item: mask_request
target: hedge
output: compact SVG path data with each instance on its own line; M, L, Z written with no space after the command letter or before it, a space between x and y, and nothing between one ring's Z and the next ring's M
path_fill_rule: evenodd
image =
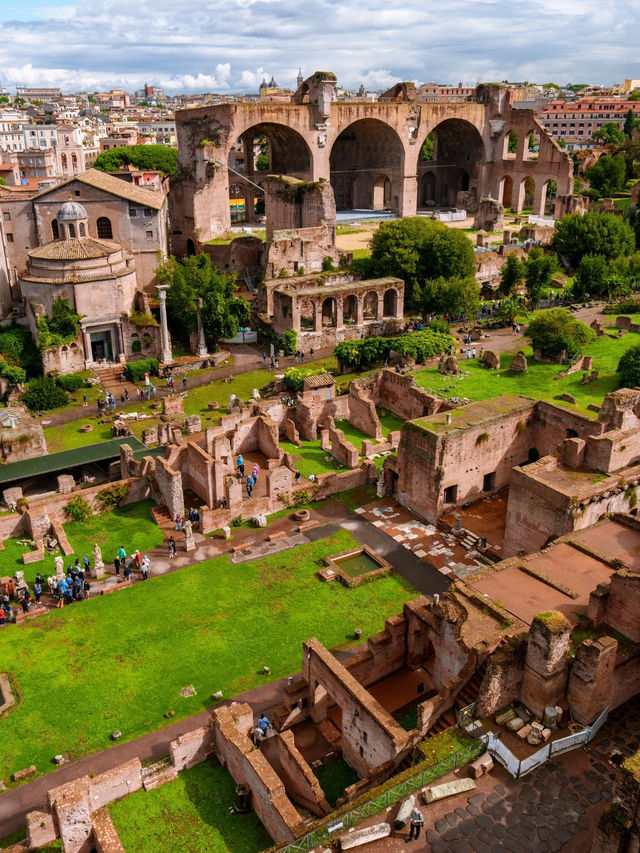
M126 373L127 377L131 382L136 383L144 380L145 374L154 375L158 374L159 363L158 359L150 358L151 359L140 360L126 363Z
M421 363L429 358L449 350L455 342L450 335L440 332L427 329L419 332L408 333L395 338L379 337L374 337L363 340L346 341L338 344L334 349L334 353L341 365L353 367L362 367L386 360L392 350L402 356L412 356L417 363Z

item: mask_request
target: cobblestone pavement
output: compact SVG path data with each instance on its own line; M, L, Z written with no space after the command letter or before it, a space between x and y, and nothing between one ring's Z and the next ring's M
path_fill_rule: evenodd
M420 805L425 819L426 831L418 841L408 842L408 830L392 831L392 837L367 845L367 853L394 853L407 849L421 853L504 853L588 853L595 828L603 809L611 799L616 775L616 767L609 759L615 749L627 757L640 747L640 703L633 700L611 714L608 721L589 747L568 752L520 780L514 780L501 766L496 766L490 775L477 780L477 789L469 795L465 794L427 806ZM397 804L386 812L367 819L360 826L393 820L398 808Z

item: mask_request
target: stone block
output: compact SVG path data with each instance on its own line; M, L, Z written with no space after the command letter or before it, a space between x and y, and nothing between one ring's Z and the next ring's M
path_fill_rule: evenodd
M500 369L500 358L498 354L491 350L485 350L482 357L482 364L489 369Z
M495 720L496 724L501 726L504 725L516 717L515 711L511 707L495 715Z
M170 396L164 397L162 403L162 410L163 414L170 416L183 413L183 398L179 395Z
M544 728L541 733L541 735L542 739L545 743L548 742L551 736L551 730L548 728Z
M73 475L69 474L61 474L57 477L58 489L59 494L67 494L72 492L75 488L76 484Z
M491 755L487 752L469 764L469 770L471 778L476 779L489 773L493 768L494 764Z
M373 841L379 840L390 836L391 828L389 823L380 823L361 829L357 829L339 837L340 849L344 851L358 848Z
M13 778L15 782L23 781L32 777L37 774L37 769L35 765L30 766L17 771L13 774Z
M452 796L470 791L476 788L475 782L472 779L464 778L433 786L428 787L422 790L423 801L427 804Z
M11 511L15 511L18 501L23 498L23 490L19 487L11 487L3 491L3 500L6 505Z
M526 724L521 727L517 732L518 737L523 740L527 739L532 730L530 725Z
M158 426L154 426L147 428L142 431L142 442L147 446L152 446L158 444Z
M38 849L54 842L57 837L57 833L52 815L49 811L37 810L28 813L26 817L27 837L30 849Z
M202 431L201 418L199 415L190 415L185 418L185 427L187 435L191 435L196 434Z
M518 352L512 360L510 365L509 370L513 372L526 373L528 369L526 357L523 352Z
M510 731L516 732L523 728L525 722L519 717L515 716L506 722L506 728Z

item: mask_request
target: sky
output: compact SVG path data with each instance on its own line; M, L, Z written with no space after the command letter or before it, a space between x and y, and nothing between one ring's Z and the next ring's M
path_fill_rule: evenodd
M263 77L274 76L281 86L294 87L299 66L305 78L317 70L332 70L345 88L385 89L401 80L471 85L479 81L518 81L611 84L640 76L640 0L425 0L200 0L82 0L0 0L0 84L11 88L18 84L61 87L63 91L98 90L120 87L132 91L147 83L163 87L167 92L255 92Z

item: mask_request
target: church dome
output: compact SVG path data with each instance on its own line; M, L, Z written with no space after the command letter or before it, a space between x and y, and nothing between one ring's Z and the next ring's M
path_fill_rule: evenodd
M88 219L88 215L84 207L77 202L71 201L65 201L60 207L56 215L56 219L59 221L71 221L86 220Z

